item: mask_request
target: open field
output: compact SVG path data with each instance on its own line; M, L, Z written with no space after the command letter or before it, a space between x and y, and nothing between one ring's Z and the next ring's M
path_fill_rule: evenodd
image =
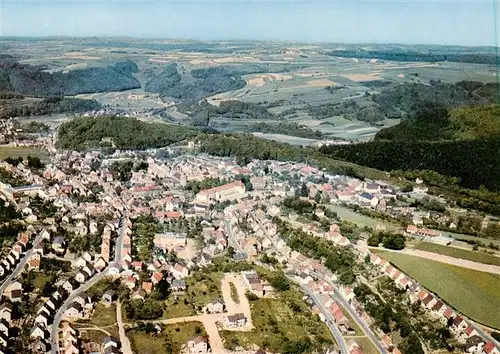
M195 315L199 311L207 304L213 300L218 298L222 298L222 293L220 288L221 284L221 273L212 273L208 274L196 273L185 279L187 287L187 291L177 296L175 295L170 295L166 302L166 310L164 314L164 318L174 318Z
M295 341L305 337L314 336L313 343L318 344L324 341L329 342L333 341L331 334L324 323L321 322L317 316L312 316L309 309L303 301L300 293L294 290L290 290L284 293L281 293L277 299L263 298L250 302L252 317L252 321L255 328L249 332L225 331L220 332L224 342L225 347L229 349L240 346L246 349L265 348L275 352L280 352L287 341ZM294 312L291 307L292 302L296 307Z
M443 255L464 259L480 263L495 265L500 266L500 257L490 255L477 251L470 251L453 247L447 246L424 242L420 242L415 245L416 249L429 252L437 253Z
M110 326L116 323L116 305L112 305L108 307L101 303L98 303L95 308L90 319L91 320L86 320L80 321L80 323L91 326L104 327Z
M186 322L184 323L179 323L162 326L162 332L156 335L147 333L139 329L135 329L127 331L127 336L130 340L132 346L132 350L136 353L147 354L160 354L179 353L181 349L189 339L198 335L206 335L202 322Z
M392 252L377 252L380 256L388 260L410 276L418 281L425 287L434 292L449 304L460 312L478 322L494 328L500 328L500 313L497 306L500 302L500 276L493 274L481 272L408 255Z
M0 160L2 160L8 157L21 157L25 159L30 155L34 156L38 156L43 155L43 151L39 149L31 147L24 147L4 146L0 146Z
M363 350L364 353L367 354L378 354L379 352L378 350L370 340L370 339L366 337L361 337L363 338L354 338L355 341L360 345Z

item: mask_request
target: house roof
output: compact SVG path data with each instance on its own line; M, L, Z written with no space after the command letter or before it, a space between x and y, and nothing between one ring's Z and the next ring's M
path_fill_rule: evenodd
M227 318L229 322L235 322L244 319L246 319L245 315L242 313L237 313L233 315L228 315Z

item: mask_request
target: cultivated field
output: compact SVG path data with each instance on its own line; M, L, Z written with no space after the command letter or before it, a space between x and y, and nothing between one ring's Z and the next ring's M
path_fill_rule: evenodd
M500 302L500 276L488 273L477 271L420 258L393 252L380 252L379 255L388 260L413 278L420 282L423 286L432 291L457 310L465 315L478 322L491 327L500 329L500 311L498 311L498 305Z
M475 262L493 265L500 266L500 257L489 255L482 252L476 251L470 251L453 247L424 242L421 242L416 244L414 248L419 250L436 253L452 257L457 258L473 261Z
M0 160L2 160L8 157L19 157L26 158L30 155L35 156L39 156L43 153L42 150L30 147L22 147L4 146L0 146Z

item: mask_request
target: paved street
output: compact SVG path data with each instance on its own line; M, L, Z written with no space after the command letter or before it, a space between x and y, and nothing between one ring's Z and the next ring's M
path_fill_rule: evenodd
M241 247L234 236L232 230L232 226L229 220L228 219L225 223L226 227L226 234L227 232L229 246L231 246L237 251L241 253L244 253L243 249Z
M2 295L5 290L10 284L13 279L17 278L22 271L23 271L26 264L30 258L34 251L34 246L38 244L42 239L42 237L41 232L34 240L32 243L32 248L31 248L27 251L14 270L4 281L0 287L0 296Z
M331 286L335 289L334 299L340 302L343 307L347 310L349 314L356 322L362 329L366 335L372 342L376 346L380 353L387 353L387 352L373 332L369 327L365 321L361 318L347 301L339 292L337 287L330 281L321 276L320 274L313 272L315 276L327 282Z
M339 329L334 323L335 323L333 318L329 311L326 309L317 294L316 294L304 285L300 284L301 289L312 298L321 311L325 316L326 320L326 324L330 330L334 337L340 349L342 354L348 354L348 348L345 339ZM288 279L293 280L291 277Z

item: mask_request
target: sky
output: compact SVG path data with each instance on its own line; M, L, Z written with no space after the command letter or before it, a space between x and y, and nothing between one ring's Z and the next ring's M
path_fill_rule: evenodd
M440 1L426 0L399 0L387 1L365 0L198 0L32 0L0 0L0 36L119 36L149 38L177 38L211 40L246 39L271 40L288 40L306 42L384 43L425 44L496 45L495 33L500 33L500 25L495 23L495 17L500 20L500 0L444 0Z

